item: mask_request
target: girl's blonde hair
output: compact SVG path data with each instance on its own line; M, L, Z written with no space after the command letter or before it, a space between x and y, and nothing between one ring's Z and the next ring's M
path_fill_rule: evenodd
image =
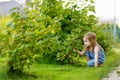
M103 50L104 51L103 49L98 43L96 39L96 34L93 32L89 32L85 34L83 38L87 38L90 42L93 48L94 51L94 47L97 46ZM84 46L84 50L85 52L90 49L89 48L89 47Z

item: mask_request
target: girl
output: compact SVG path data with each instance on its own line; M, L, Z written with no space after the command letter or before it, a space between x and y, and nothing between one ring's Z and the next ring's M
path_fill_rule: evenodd
M84 51L82 52L78 51L80 50L74 49L75 53L76 52L80 55L84 55L84 53L86 57L88 62L87 61L87 65L90 67L93 66L97 67L104 63L105 57L104 51L102 47L98 44L96 40L96 36L95 33L91 32L89 32L85 34L83 38L84 44Z

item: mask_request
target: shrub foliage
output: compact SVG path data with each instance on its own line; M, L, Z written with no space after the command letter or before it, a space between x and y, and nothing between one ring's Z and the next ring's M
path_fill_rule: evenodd
M82 50L82 44L83 46L82 40L83 34L90 31L94 31L98 36L98 42L107 50L108 47L110 47L111 43L107 43L109 37L104 35L105 34L103 30L103 28L99 27L96 26L97 22L97 18L93 15L95 11L94 8L94 1L92 0L81 0L83 4L79 6L73 2L69 2L66 4L60 1L54 0L34 0L34 2L29 2L26 7L22 11L17 8L11 9L13 10L17 9L19 11L17 12L13 12L10 16L14 19L7 24L9 28L6 39L7 45L6 45L4 53L6 53L9 55L9 59L8 64L12 70L17 70L24 71L24 68L29 67L33 63L37 61L42 58L44 61L44 59L48 59L50 61L56 61L60 63L80 63L81 59L82 58L72 51L74 47L75 48Z

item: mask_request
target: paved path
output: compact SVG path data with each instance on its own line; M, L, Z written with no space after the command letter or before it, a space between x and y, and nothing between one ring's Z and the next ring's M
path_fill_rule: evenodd
M120 80L120 67L117 68L117 69L108 74L108 76L101 80ZM119 72L119 73L118 74L118 72Z
M118 67L107 75L108 76L102 79L103 80L120 80L120 66ZM114 50L118 53L120 53L120 50L118 49Z

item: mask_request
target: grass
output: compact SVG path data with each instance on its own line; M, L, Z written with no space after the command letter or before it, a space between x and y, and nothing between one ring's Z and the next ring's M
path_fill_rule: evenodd
M37 63L32 65L31 68L26 71L26 73L21 73L15 74L11 73L7 74L6 72L7 68L5 68L3 59L0 60L1 61L0 64L0 80L102 80L100 79L106 76L104 75L106 75L112 70L114 66L118 66L119 61L120 62L119 58L120 60L120 55L118 54L112 54L106 58L106 61L102 67L94 68L95 67L89 68L85 66L81 67L82 66L65 65L45 64L37 64ZM33 74L34 75L31 75L29 74ZM28 74L26 74L27 72Z

